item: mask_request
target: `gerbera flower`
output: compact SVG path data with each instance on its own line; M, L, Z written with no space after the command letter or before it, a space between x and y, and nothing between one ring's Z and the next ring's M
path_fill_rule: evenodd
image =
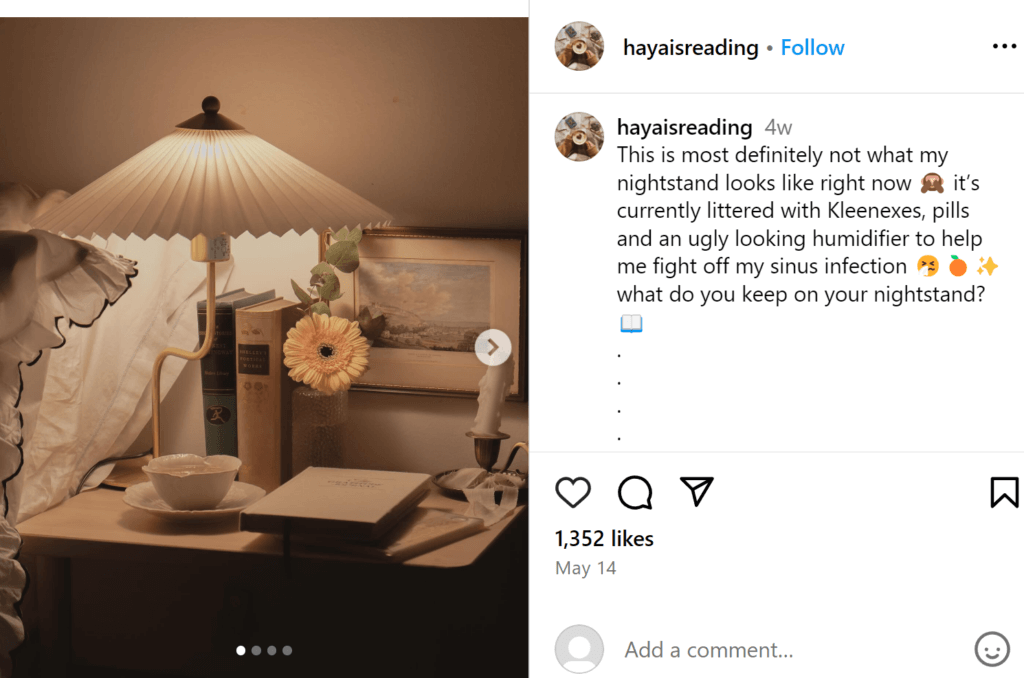
M327 394L350 389L353 379L362 375L368 367L369 344L361 334L358 324L339 317L331 317L320 314L312 314L301 319L296 326L288 331L284 348L284 365L290 369L289 377Z

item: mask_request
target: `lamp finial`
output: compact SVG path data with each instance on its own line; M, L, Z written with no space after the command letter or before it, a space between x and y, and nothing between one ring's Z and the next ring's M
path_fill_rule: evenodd
M201 105L203 112L177 125L178 128L199 130L216 131L244 130L243 126L238 124L219 113L221 105L219 99L214 96L207 96L203 100Z

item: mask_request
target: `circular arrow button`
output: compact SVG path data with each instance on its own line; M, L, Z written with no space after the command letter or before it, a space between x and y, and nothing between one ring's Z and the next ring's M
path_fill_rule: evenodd
M475 341L474 349L479 360L485 365L494 366L503 364L512 355L512 343L509 337L501 330L489 329L480 334Z

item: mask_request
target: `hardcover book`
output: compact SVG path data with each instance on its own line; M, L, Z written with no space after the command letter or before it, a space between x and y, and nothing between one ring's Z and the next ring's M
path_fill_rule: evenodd
M310 467L241 513L240 530L283 535L287 529L290 536L324 536L361 541L379 539L415 507L427 492L430 476L425 474L349 469Z
M303 317L298 302L277 298L236 311L238 440L238 455L242 462L239 472L239 480L260 487L269 492L291 477L292 415L292 392L297 385L287 374L283 361L283 346L287 332Z
M235 353L235 326L234 317L236 309L253 305L274 298L274 290L253 294L241 288L217 295L215 305L215 337L210 351L200 362L206 448L207 455L222 454L238 456L237 443L236 360ZM207 318L206 299L197 302L199 337L200 345L205 340Z
M327 540L322 537L301 538L302 543L317 547L322 547L364 558L389 562L401 562L457 541L483 530L483 520L435 509L417 507L379 539L363 542L340 541L336 539Z

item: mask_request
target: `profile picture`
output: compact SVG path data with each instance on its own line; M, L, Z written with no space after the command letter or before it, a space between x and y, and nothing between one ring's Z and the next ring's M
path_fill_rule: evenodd
M555 143L559 153L570 160L579 162L586 161L596 156L601 150L604 140L604 133L602 125L594 116L584 112L576 112L563 117L556 126L555 135Z
M604 49L604 42L603 37L599 30L591 24L582 21L571 23L563 27L556 36L555 45L555 54L561 64L571 70L581 71L589 69L597 65L603 55Z
M557 662L568 672L577 674L588 673L594 669L600 664L604 650L602 638L595 629L583 625L575 625L564 630L558 637L555 644L555 653Z

